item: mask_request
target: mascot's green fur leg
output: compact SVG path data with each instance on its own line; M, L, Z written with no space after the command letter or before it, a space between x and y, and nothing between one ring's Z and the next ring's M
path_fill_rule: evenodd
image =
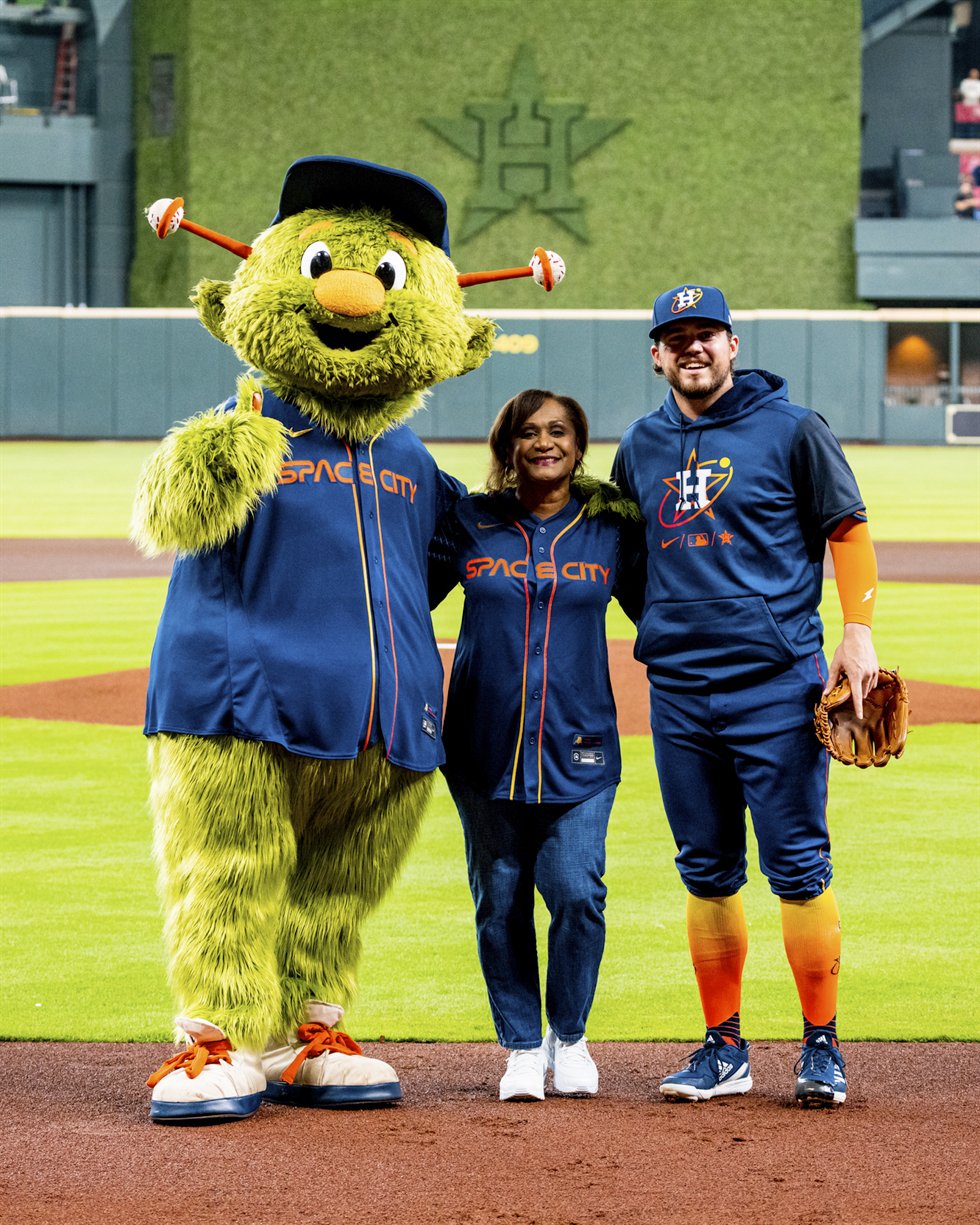
M222 1029L234 1045L261 1050L283 1009L275 949L277 917L285 886L296 860L296 843L289 815L288 755L277 747L228 737L204 737L157 734L149 739L152 808L155 822L155 853L160 872L159 886L166 913L165 933L169 957L169 979L180 1015L203 1018Z
M328 761L290 756L289 779L298 858L281 905L278 935L278 958L282 990L282 1013L278 1033L287 1034L303 1021L306 1001L313 998L348 1005L356 991L355 977L361 949L359 926L392 884L415 837L432 791L434 775L406 770L388 763L378 745L353 760Z

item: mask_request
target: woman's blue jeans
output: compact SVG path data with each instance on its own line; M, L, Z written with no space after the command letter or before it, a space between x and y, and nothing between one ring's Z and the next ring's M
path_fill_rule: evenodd
M468 875L474 902L478 951L499 1042L505 1049L534 1049L542 1043L540 988L534 922L534 888L538 889L550 913L545 1004L549 1024L562 1041L573 1042L583 1037L596 986L605 940L605 840L616 784L578 804L533 804L484 798L458 779L447 775L448 786L459 811L465 837Z

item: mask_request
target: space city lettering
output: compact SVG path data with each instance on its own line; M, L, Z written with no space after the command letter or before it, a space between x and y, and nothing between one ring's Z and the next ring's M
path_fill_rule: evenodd
M310 460L287 461L282 464L278 484L283 485L298 483L319 483L323 479L333 483L354 484L352 462L345 460L331 465L325 458L315 463ZM418 486L409 477L384 469L377 476L377 482L368 462L361 462L358 466L358 476L361 483L367 485L378 485L387 492L399 495L413 503Z
M528 561L518 560L508 563L504 558L480 557L468 560L466 568L466 578L471 579L494 576L501 574L506 577L526 578L528 574ZM563 578L575 581L586 581L599 582L608 585L610 570L598 564L579 561L569 561L562 565L559 573ZM555 563L549 562L539 562L534 569L534 575L540 580L554 579L556 575Z

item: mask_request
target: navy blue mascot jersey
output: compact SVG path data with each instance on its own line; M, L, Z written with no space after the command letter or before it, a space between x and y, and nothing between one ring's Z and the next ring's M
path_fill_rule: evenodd
M645 510L648 554L645 603L638 629L635 656L646 664L652 684L668 691L701 693L742 687L777 672L822 647L823 633L819 615L826 539L846 517L866 518L858 487L837 440L819 414L788 402L785 380L764 370L735 371L734 385L694 422L683 416L670 392L661 408L634 422L625 432L614 463L613 480Z
M290 429L291 458L283 464L276 494L264 497L247 526L222 547L176 560L152 655L145 732L223 735L275 743L299 755L347 760L380 740L393 764L418 771L431 771L444 761L440 732L443 672L431 625L426 582L428 547L440 517L466 489L442 471L408 427L398 427L367 443L349 444L322 430L294 406L266 392L261 411Z
M484 797L532 803L579 802L618 782L621 768L615 706L609 678L604 613L614 593L636 619L640 601L623 593L633 574L629 558L631 529L610 512L589 517L576 496L556 515L542 520L525 509L512 492L496 495L474 494L454 504L432 545L430 583L433 607L459 582L465 590L464 614L452 672L445 720L446 768Z

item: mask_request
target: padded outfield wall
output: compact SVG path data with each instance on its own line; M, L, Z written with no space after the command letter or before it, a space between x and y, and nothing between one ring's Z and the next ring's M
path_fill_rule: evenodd
M169 309L0 308L0 438L159 438L175 422L223 401L244 369L231 349L210 336L191 309ZM511 310L490 311L499 327L495 351L479 369L436 386L409 425L424 439L484 439L501 404L526 386L544 386L575 395L588 411L593 438L617 439L632 420L660 406L667 384L651 375L647 311ZM886 311L735 311L734 322L740 341L738 366L771 368L786 377L791 398L820 412L841 439L897 443L933 444L948 441L945 405L885 404L885 349L890 321L945 323L957 341L962 325L980 326L980 310ZM972 405L963 418L973 423L963 441L976 442L977 412Z
M559 251L569 264L568 278L546 305L566 309L643 309L657 291L688 280L720 284L735 309L838 309L856 306L852 233L859 188L860 0L424 0L134 0L134 92L138 207L162 196L184 196L189 219L249 242L274 215L284 171L292 159L316 153L342 154L405 168L434 182L449 200L453 260L462 272L525 263L536 244ZM132 306L184 307L189 288L202 276L226 278L236 266L233 256L184 233L161 242L142 223L138 228L129 299ZM542 292L525 281L470 289L469 307L531 309L545 306ZM173 68L173 96L168 101L161 66Z

